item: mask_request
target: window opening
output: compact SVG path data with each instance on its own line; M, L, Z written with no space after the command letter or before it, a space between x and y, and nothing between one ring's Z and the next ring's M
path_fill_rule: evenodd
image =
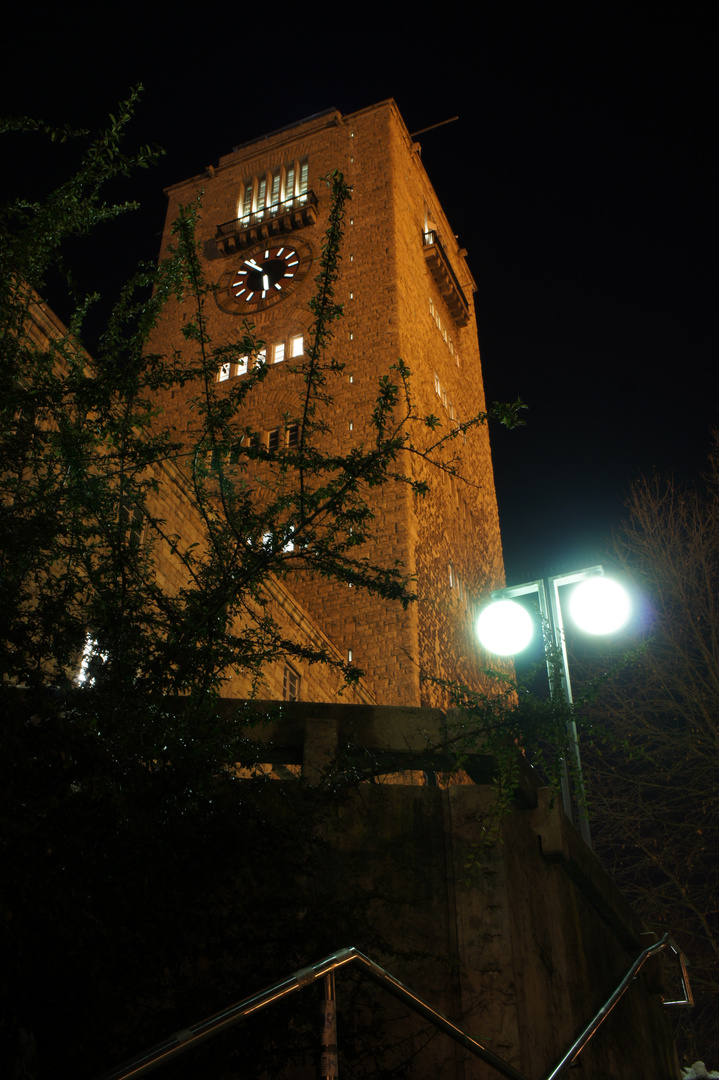
M92 660L99 657L103 664L108 660L108 652L99 652L97 640L87 633L85 643L82 653L78 672L75 678L75 682L79 685L86 684L91 687L95 682L95 678L88 676L89 668Z
M268 432L268 451L278 451L280 444L280 429L276 428Z
M129 505L123 502L120 507L120 516L121 522L124 528L129 530L129 536L128 538L130 546L137 550L141 549L144 544L146 533L146 518L144 512L139 507Z
M238 217L243 225L277 215L284 209L291 209L294 204L302 205L307 202L309 174L309 166L308 157L298 161L289 162L262 175L247 178L242 184L240 198L238 202Z
M302 334L292 336L287 340L276 342L269 347L269 362L275 364L281 363L289 357L298 357L304 355L304 340ZM226 381L232 377L245 375L249 371L251 358L247 355L242 355L235 362L225 361L218 367L217 378L218 382ZM268 347L263 347L256 355L253 366L258 367L268 362Z
M295 167L293 163L286 166L285 172L284 201L290 201L294 198L295 176Z
M241 212L240 217L244 221L248 220L252 212L252 202L254 183L253 178L249 178L244 185L244 192L241 207Z
M287 663L284 668L283 681L283 699L287 701L295 701L299 700L300 684L300 675Z
M278 167L272 174L271 181L270 206L275 209L277 208L280 200L280 191L281 171Z
M298 195L301 196L305 196L307 192L309 172L308 158L304 158L300 163L300 169Z

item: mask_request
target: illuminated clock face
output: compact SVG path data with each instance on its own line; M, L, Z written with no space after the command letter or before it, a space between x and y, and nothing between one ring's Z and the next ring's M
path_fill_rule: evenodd
M218 286L218 301L221 307L236 313L248 313L264 309L284 299L303 278L312 262L312 254L309 246L301 242L295 241L289 244L267 243L245 252L239 265L233 270L224 272Z
M298 272L300 265L300 255L293 246L267 247L262 253L258 252L254 257L245 258L238 270L231 284L231 289L237 301L250 304L254 301L265 300L286 288Z

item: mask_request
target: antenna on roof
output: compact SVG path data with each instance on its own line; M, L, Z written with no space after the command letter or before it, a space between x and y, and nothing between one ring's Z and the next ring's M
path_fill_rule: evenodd
M419 135L458 120L458 115L434 124L409 134L413 138Z

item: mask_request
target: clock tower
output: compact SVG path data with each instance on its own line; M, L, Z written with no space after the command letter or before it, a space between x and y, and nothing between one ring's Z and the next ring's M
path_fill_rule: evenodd
M380 379L400 357L411 371L411 393L419 416L438 416L442 434L485 409L473 298L474 284L466 259L422 165L419 144L412 140L393 99L345 116L333 108L235 148L205 173L170 187L164 246L180 205L189 203L202 191L198 234L207 280L216 286L215 297L207 307L208 331L215 345L239 339L244 318L251 320L263 342L268 375L247 399L247 422L271 444L299 399L300 378L290 360L303 355L312 318L307 305L314 291L331 199L322 178L338 169L351 187L335 299L344 305L344 317L337 323L331 353L344 366L331 389L333 401L326 447L344 453L372 437L369 422ZM426 481L429 491L423 499L404 484L375 488L371 561L392 566L397 558L414 578L417 600L406 609L341 583L299 576L284 583L304 612L344 657L365 671L365 684L376 703L412 706L446 704L442 692L421 675L459 681L480 690L483 662L472 631L477 601L503 582L501 546L488 433L481 425L451 443L462 479L417 460L411 465L414 479ZM183 306L169 307L151 345L156 349L182 348ZM217 393L226 392L247 374L250 358L237 355L217 371ZM181 432L192 421L181 391L161 402L165 415Z

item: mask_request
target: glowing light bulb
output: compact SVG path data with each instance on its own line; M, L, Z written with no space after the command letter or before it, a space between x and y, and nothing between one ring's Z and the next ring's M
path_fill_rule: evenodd
M533 630L531 617L521 605L512 600L499 600L491 604L480 613L476 625L476 631L480 641L487 650L498 655L509 655L522 651L531 641Z
M569 604L571 615L581 629L590 634L599 635L612 633L621 628L628 620L631 610L630 598L624 588L615 581L602 576L589 577L577 587L572 594Z

